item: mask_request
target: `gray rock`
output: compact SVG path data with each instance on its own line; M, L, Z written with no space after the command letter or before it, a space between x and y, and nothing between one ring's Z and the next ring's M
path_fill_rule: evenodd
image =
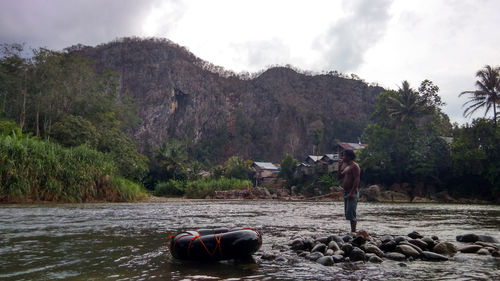
M380 238L381 243L386 243L390 241L394 240L394 237L390 235L385 235Z
M321 257L325 256L320 252L314 252L309 254L304 257L309 260L315 261Z
M406 245L412 247L414 249L420 254L423 250L417 246L408 242L403 242L399 244L402 245Z
M289 244L292 250L302 250L306 249L306 246L303 239L298 238L289 242Z
M350 235L346 235L342 237L342 240L345 242L349 242L353 240L353 237Z
M433 252L444 255L452 256L456 254L458 250L456 246L453 244L449 242L441 242L434 246L434 247L432 250Z
M311 250L314 246L315 244L313 239L309 238L308 238L304 240L304 246L307 250Z
M420 256L419 252L412 247L408 245L398 245L397 248L398 252L402 253L403 254L408 257L415 257L413 258Z
M437 244L436 241L429 237L425 237L421 239L423 240L421 241L423 241L428 245L428 249L430 249L430 250Z
M376 246L371 244L367 244L366 246L365 244L365 252L369 253L373 253L379 257L384 257L384 254L382 250L381 250Z
M428 244L424 241L421 239L409 239L408 241L409 243L417 246L421 249L426 249L428 248Z
M422 235L416 231L413 231L407 235L409 237L413 239L418 239L423 238L423 235Z
M471 233L467 234L461 235L456 236L456 239L458 242L471 243L478 241L479 239L478 235Z
M328 245L328 249L333 249L331 250L336 251L340 250L340 248L337 243L336 241L330 241Z
M316 238L316 242L323 243L323 244L327 244L332 240L329 240L329 237L321 237L317 239Z
M327 246L325 245L326 244L320 243L313 247L314 248L310 251L313 253L314 252L318 252L325 253Z
M365 238L361 236L358 236L354 238L351 242L353 245L358 246L358 247L362 245L366 242Z
M350 253L349 256L350 261L354 262L357 261L365 261L366 259L365 253L360 248L356 247L354 247Z
M323 256L316 260L316 262L321 264L325 266L332 266L334 263L334 259L330 256Z
M391 252L395 251L397 244L394 240L391 240L391 241L384 243L379 247L382 251L387 252Z
M344 251L345 255L349 256L353 248L354 247L350 244L346 243L342 245L341 250Z
M327 249L325 253L326 256L330 256L334 255L334 251L331 249Z
M335 252L334 255L338 255L345 256L346 255L344 251L340 250L339 250Z
M371 256L368 260L369 262L374 263L381 263L384 261L381 258L375 255L373 256Z
M460 247L458 250L459 252L466 253L475 253L481 249L484 248L480 245L465 245L467 246Z
M430 261L447 261L448 259L447 257L439 254L427 251L423 251L421 254L422 259Z
M332 235L328 238L330 238L330 241L334 241L340 246L344 243L343 239L340 236L336 235Z
M487 235L478 235L479 239L479 241L483 242L492 243L499 243L497 239L491 236Z
M385 253L385 257L389 259L399 261L406 260L406 256L404 254L395 252L387 252L389 253Z
M335 263L339 263L343 261L344 261L344 256L342 255L333 255L332 257Z
M394 241L398 244L404 241L408 241L407 240L404 236L399 236L395 237Z
M479 250L476 252L478 255L490 255L490 252L485 248L483 248Z

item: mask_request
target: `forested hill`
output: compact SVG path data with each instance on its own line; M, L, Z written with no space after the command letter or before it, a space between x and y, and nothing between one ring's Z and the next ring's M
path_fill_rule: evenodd
M142 151L147 154L149 150L171 139L179 139L190 144L197 156L219 163L232 155L239 155L248 159L278 161L288 152L300 158L313 152L313 146L319 142L320 153L328 152L336 140L357 141L371 114L376 95L384 89L370 86L362 81L335 74L312 75L286 67L273 67L259 74L237 75L199 59L184 48L164 39L145 39L125 38L94 47L77 47L73 50L95 59L100 67L114 70L120 74L122 96L132 95L139 104L140 125L133 130L133 136L139 143Z

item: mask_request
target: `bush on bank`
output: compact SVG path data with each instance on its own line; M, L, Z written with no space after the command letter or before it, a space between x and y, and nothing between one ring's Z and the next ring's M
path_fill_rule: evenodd
M31 138L25 138L14 135L12 136L0 136L0 202L24 202L41 201L64 202L85 202L105 200L110 201L129 201L145 195L143 188L137 184L117 176L115 165L112 159L107 155L92 149L85 145L72 148L64 148L58 144Z
M223 178L216 179L208 178L190 181L182 181L170 180L165 182L161 182L156 185L154 192L155 196L185 196L189 198L204 198L208 195L213 195L217 191L248 188L252 186L252 184L249 180L245 180L234 178L229 178L221 177Z

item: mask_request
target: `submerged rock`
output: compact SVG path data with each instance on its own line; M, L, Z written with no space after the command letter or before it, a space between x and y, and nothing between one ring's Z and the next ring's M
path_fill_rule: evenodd
M398 245L397 248L398 252L402 253L403 254L408 257L415 257L413 258L420 256L419 252L412 247L408 245Z
M389 253L385 253L385 257L389 259L399 261L406 260L406 256L404 254L396 252L387 252Z
M381 258L375 255L373 256L371 256L368 260L369 262L376 263L381 263L384 261Z
M479 250L483 248L482 247L481 245L467 245L463 247L461 247L457 250L463 253L475 253Z
M422 259L432 261L447 261L448 259L447 257L439 254L427 251L423 251L421 254Z
M452 256L456 254L458 250L456 246L453 244L449 242L440 242L431 250L436 253L445 255Z

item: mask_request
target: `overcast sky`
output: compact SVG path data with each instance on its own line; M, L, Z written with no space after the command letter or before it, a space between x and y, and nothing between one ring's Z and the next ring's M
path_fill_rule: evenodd
M304 70L323 71L335 70L346 73L354 73L368 82L375 82L387 88L396 89L402 80L408 80L416 89L422 80L430 79L441 88L440 95L447 104L444 109L453 122L463 123L471 120L462 118L462 105L466 99L457 97L461 91L474 89L475 72L487 64L500 66L500 0L420 0L416 1L368 0L310 0L306 1L238 0L171 0L167 1L153 0L0 0L0 43L23 42L32 47L47 47L59 50L77 43L95 45L126 36L150 36L165 37L187 48L203 59L237 72L244 71L253 72L274 64L291 64Z

